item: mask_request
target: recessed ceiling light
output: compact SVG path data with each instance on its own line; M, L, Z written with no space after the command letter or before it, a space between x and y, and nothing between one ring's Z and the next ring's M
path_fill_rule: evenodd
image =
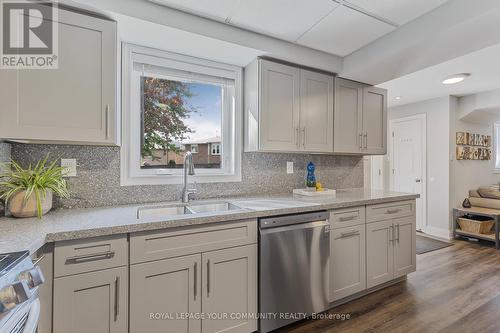
M403 97L400 96L397 96L393 99L398 100L399 100Z
M448 77L444 80L441 82L446 85L458 83L463 81L471 75L470 73L459 73L461 74L456 74Z

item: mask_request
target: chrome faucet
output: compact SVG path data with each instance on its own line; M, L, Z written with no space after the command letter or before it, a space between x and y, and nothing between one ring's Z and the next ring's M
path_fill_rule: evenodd
M191 175L195 175L193 159L191 151L187 151L184 157L184 172L183 185L184 183L182 194L182 202L185 203L189 202L190 195L196 193L196 189L188 189L188 174Z

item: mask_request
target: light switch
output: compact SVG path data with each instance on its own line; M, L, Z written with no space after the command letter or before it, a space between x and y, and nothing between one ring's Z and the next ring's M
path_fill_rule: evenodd
M286 166L287 168L287 174L292 174L294 173L293 169L294 163L292 162L287 162Z
M76 167L77 165L76 159L61 159L61 167L67 168L66 169L65 177L76 177L77 175Z

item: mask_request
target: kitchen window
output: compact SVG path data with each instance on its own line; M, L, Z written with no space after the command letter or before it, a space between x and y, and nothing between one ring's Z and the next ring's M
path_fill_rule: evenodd
M122 185L157 184L174 184L182 181L184 155L188 151L192 151L195 171L194 181L200 182L241 181L241 157L242 145L240 133L242 128L241 113L241 68L215 62L128 44L123 45L122 81L123 131L121 178Z

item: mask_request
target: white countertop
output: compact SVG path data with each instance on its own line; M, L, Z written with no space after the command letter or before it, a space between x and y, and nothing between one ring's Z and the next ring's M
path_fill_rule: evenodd
M55 210L44 216L42 220L36 218L20 219L4 217L0 218L0 253L28 250L34 252L48 242L52 242L142 231L154 230L193 225L231 221L277 215L290 214L313 211L415 199L419 195L381 190L361 189L352 189L348 190L338 190L336 197L329 196L321 197L310 197L286 195L268 197L236 198L225 198L219 200L231 202L245 209L224 212L180 215L159 218L137 219L137 209L143 207L173 204L173 202L107 207L87 209L67 209ZM215 200L192 201L191 204L216 201Z

